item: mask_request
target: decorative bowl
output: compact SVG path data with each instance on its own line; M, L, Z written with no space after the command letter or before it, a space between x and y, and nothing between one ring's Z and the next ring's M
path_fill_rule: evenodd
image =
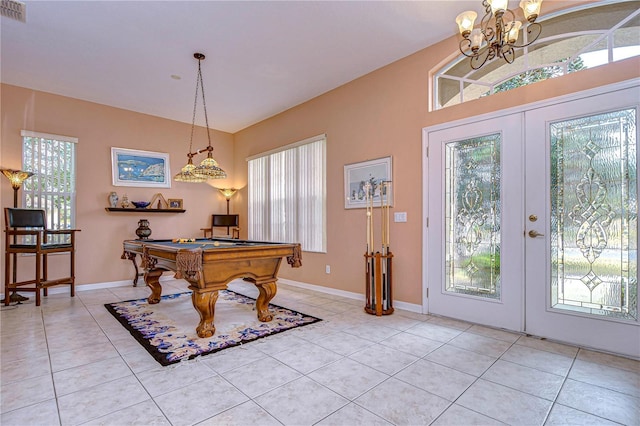
M142 201L132 201L132 204L137 208L141 209L145 208L150 205L150 202Z

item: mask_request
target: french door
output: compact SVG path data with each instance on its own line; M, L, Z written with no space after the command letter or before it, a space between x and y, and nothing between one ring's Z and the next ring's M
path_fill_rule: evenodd
M523 331L523 280L522 219L523 201L521 197L523 183L522 124L521 113L445 129L429 134L428 165L428 185L429 203L428 252L429 312L512 330Z
M640 92L637 87L621 90L533 110L526 113L525 184L526 318L526 331L532 334L640 358L640 329L638 319L637 251L638 247L637 123Z
M485 119L427 133L428 158L426 162L428 230L425 239L425 279L428 290L428 312L636 357L640 357L640 330L638 319L637 245L637 125L639 90L637 83L612 91L534 107L497 118Z

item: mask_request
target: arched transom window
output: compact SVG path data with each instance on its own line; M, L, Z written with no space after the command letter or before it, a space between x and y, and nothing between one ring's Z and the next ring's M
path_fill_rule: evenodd
M542 25L542 34L533 45L517 50L515 59L511 65L500 59L493 60L477 70L470 68L469 59L461 55L434 75L434 110L446 107L547 79L631 57L640 55L640 1L606 1L568 10L546 16L542 15L538 20Z

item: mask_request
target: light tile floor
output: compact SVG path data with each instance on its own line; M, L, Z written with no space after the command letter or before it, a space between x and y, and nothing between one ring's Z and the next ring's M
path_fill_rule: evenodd
M0 314L1 352L0 424L5 425L194 425L452 425L509 424L520 425L615 424L640 425L640 362L454 320L396 310L392 316L376 317L363 313L362 302L280 284L274 303L320 317L325 321L180 364L161 367L106 310L102 304L148 296L147 288L122 287L78 292L74 299L65 294L49 295L37 309L32 300L20 306L2 307ZM185 281L163 281L164 294L186 290ZM238 280L229 287L254 297L257 292L253 286Z

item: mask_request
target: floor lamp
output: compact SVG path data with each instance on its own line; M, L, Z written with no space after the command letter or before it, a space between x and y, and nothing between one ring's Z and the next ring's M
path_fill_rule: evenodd
M18 203L18 191L21 187L24 181L33 175L33 173L19 170L5 169L0 169L4 175L8 178L14 191L13 202L13 207L17 209ZM28 298L19 294L14 290L10 296L10 302L15 302L19 303L28 300ZM14 254L13 259L13 282L17 282L17 258ZM13 243L16 244L16 238L15 234L13 238L14 239Z
M225 198L227 203L227 207L226 212L228 216L230 211L229 207L229 203L231 198L237 191L237 189L233 188L217 188L223 195ZM231 227L227 227L227 234L229 234L229 228Z

